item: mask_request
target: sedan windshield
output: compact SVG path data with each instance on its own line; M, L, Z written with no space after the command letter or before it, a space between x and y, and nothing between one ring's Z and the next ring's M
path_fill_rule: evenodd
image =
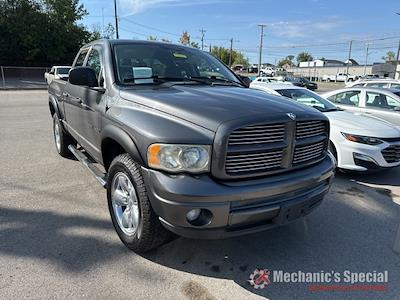
M155 84L169 81L180 82L178 81L186 82L214 84L227 84L240 85L242 84L228 68L217 59L208 53L195 49L183 46L163 44L156 45L148 43L124 44L114 46L114 50L117 75L119 83L124 85Z
M300 103L310 106L317 109L322 112L336 111L339 110L333 103L306 89L282 89L276 91L283 96L295 100Z

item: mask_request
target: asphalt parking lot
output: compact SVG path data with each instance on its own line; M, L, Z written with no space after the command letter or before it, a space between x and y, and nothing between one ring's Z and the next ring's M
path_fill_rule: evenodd
M380 298L395 299L400 297L400 255L393 251L400 222L400 169L372 175L338 175L330 193L318 210L304 219L266 232L233 239L206 241L179 238L146 255L138 255L126 249L119 240L110 222L104 190L77 161L64 159L58 156L53 145L51 120L48 110L47 91L2 91L0 96L0 294L2 299L28 298L37 299L81 298L118 299L170 298L175 299L254 299L261 297L272 299L376 299ZM349 270L353 272L389 271L388 292L311 292L305 283L272 283L262 290L256 290L246 281L256 267L274 270L316 272L323 270L327 272Z

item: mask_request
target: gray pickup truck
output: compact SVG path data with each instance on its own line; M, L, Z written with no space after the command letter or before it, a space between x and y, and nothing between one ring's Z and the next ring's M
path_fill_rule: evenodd
M159 246L175 234L192 238L221 238L256 232L287 223L306 215L319 205L329 189L335 170L334 160L328 152L329 123L326 117L318 111L285 99L247 88L245 83L216 58L205 52L179 45L155 42L124 40L98 40L82 47L75 59L67 81L55 80L49 85L49 107L52 118L56 149L61 156L68 157L72 154L83 163L106 189L109 209L114 226L122 242L131 250L143 252Z

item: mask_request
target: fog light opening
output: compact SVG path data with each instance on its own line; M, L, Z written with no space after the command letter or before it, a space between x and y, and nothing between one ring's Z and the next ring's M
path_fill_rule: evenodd
M360 160L372 162L372 163L377 164L377 162L371 157L370 156L358 153L353 153L353 157L356 159L360 159Z
M190 224L194 226L204 226L210 224L213 215L212 215L211 211L210 211L206 209L201 209L198 208L190 210L186 215L186 218L189 224Z

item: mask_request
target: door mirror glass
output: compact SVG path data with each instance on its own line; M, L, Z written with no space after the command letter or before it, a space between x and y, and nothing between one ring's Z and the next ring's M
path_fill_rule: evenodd
M69 73L69 77L68 79L71 84L75 85L91 87L98 87L98 83L97 78L95 72L92 68L88 67L77 67L72 69Z
M249 78L250 77L244 76L239 75L239 76L241 80L246 86L247 87L249 87L251 82L253 81Z

